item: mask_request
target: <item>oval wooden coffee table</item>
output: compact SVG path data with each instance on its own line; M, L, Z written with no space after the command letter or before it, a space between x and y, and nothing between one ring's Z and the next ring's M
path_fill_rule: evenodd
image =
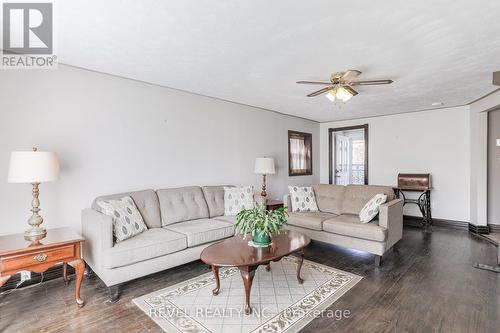
M295 253L298 259L297 264L297 277L299 284L303 283L300 273L303 260L303 250L310 242L310 238L303 234L293 231L283 231L282 233L272 238L272 243L269 247L261 248L256 248L248 245L249 238L244 240L240 235L220 241L205 248L201 254L201 260L206 264L210 265L215 278L216 286L213 290L213 295L218 295L220 290L219 267L238 267L242 277L245 290L245 313L249 315L252 311L250 304L250 293L255 272L259 265L267 265L266 270L270 271L270 261L278 261L285 256Z

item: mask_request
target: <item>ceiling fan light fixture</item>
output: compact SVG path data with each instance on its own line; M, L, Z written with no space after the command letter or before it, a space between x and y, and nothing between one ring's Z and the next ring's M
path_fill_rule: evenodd
M341 85L337 85L337 86L329 91L325 96L332 102L341 101L344 103L348 101L353 95L350 91L346 89L342 86Z
M358 95L358 92L352 87L359 86L384 85L393 83L393 81L389 79L369 80L357 80L357 78L362 72L358 70L348 70L346 71L333 73L330 77L330 82L316 81L298 81L295 83L302 84L323 85L324 87L311 93L307 94L307 97L314 97L322 95L326 93L325 97L334 103L341 100L344 104L353 97ZM496 78L500 80L500 72L495 73L498 74Z
M340 85L337 91L337 97L345 103L346 102L351 98L353 97L353 95L350 91L341 86Z
M335 90L333 89L331 90L324 96L332 102L335 102L336 101L336 97Z

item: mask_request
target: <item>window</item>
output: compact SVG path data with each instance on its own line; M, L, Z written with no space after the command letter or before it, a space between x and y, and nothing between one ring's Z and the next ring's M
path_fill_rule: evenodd
M312 134L293 131L288 131L288 142L289 164L289 176L312 175Z

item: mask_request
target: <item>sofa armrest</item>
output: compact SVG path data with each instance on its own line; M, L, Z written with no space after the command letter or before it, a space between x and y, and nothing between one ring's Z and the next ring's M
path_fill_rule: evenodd
M388 233L387 244L387 248L389 248L402 238L403 224L403 199L395 199L380 206L379 221L379 225L387 229Z
M103 251L112 247L113 247L113 226L112 217L101 213L93 209L84 209L82 212L82 233L86 240L83 247L83 254L84 260L88 262L92 265L96 265L102 255Z
M287 211L290 212L292 211L291 201L291 197L290 194L285 194L283 198L283 202L286 207L287 205Z

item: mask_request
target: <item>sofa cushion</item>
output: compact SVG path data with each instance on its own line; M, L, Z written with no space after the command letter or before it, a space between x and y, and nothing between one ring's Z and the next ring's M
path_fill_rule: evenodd
M159 200L163 226L179 222L209 217L209 210L202 191L200 187L194 186L192 187L187 187L157 190L157 194Z
M290 212L287 222L288 224L309 229L318 230L320 231L323 230L322 224L324 220L337 216L334 214L320 212Z
M231 187L233 186L203 186L202 189L204 196L208 206L209 212L209 216L212 217L220 216L224 215L224 187Z
M332 213L338 215L342 214L342 205L344 197L345 186L341 185L321 184L313 185L314 190L317 204L320 211L325 212Z
M97 201L108 200L118 200L124 197L129 196L132 198L142 217L145 223L148 228L158 228L162 226L161 218L160 213L160 209L158 199L156 192L152 190L145 190L139 191L130 192L108 195L100 196L95 199L92 204L92 209L99 211L99 206L97 205Z
M210 219L212 219L222 221L228 222L232 224L235 224L236 222L236 216L228 216L222 215L224 216L218 216Z
M358 215L367 202L377 194L383 194L387 195L387 203L395 198L395 195L392 187L386 186L364 185L347 185L345 190L343 203L342 204L342 214L354 214Z
M323 230L327 232L364 239L378 241L382 242L386 240L387 234L387 229L379 226L377 218L368 223L361 223L358 215L343 214L324 221L323 224Z
M128 265L158 257L179 251L187 248L187 238L184 234L178 233L162 228L153 228L145 231L131 238L115 244L112 248L105 250L102 254L102 266L109 269Z
M235 231L234 225L230 223L214 219L199 219L195 220L187 221L168 225L163 228L187 235L187 246L191 247L214 241L233 236Z

